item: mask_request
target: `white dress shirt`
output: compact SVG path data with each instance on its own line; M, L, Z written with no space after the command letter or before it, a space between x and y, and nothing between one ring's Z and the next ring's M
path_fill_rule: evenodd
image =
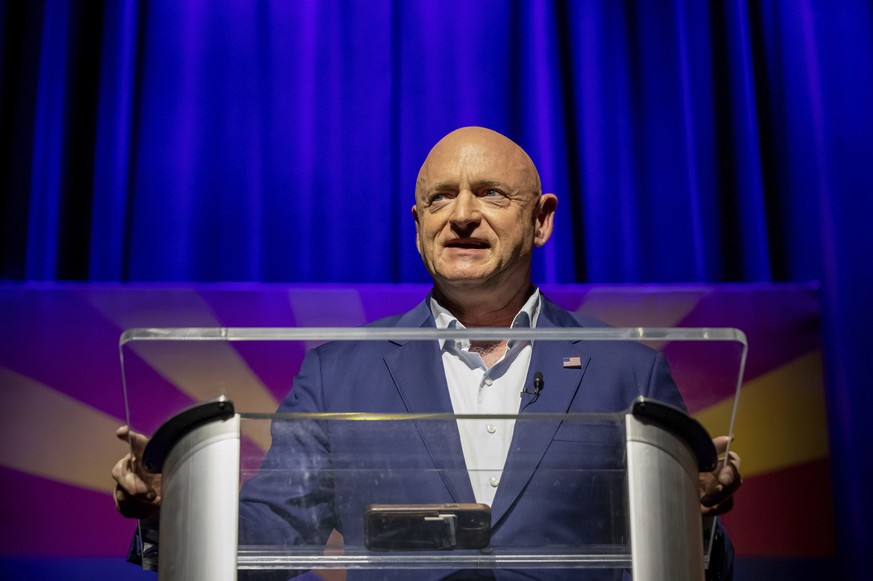
M503 356L488 368L479 353L469 350L471 343L467 340L441 341L442 361L453 408L455 414L516 415L519 411L520 397L528 371L532 349L531 341L510 341ZM511 443L515 421L503 420L457 420L465 460L476 501L492 505ZM541 294L537 288L513 320L512 328L535 328L541 305ZM430 307L438 329L462 329L466 327L431 296Z

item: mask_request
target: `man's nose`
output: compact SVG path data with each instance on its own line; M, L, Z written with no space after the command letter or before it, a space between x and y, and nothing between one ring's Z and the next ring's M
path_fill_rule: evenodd
M473 193L468 190L462 190L457 196L454 201L451 218L452 224L458 227L467 227L478 224L481 219L479 200Z

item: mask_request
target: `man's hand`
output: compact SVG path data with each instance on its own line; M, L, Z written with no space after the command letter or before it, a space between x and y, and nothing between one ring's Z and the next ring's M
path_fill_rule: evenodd
M705 516L712 516L728 512L733 506L733 493L742 485L742 479L739 471L740 465L740 457L732 450L725 456L731 438L725 436L720 436L713 439L719 459L716 469L711 472L699 473L699 484L701 513Z
M143 452L148 440L144 435L131 431L128 426L122 426L116 432L116 437L126 442L130 442L132 451L119 460L112 470L112 476L116 483L114 495L115 502L118 512L126 517L140 519L156 515L160 507L161 475L147 472L142 465L141 461Z

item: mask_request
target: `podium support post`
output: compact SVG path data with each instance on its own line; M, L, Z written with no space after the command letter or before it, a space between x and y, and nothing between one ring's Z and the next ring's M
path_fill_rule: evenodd
M628 493L633 579L645 581L703 581L704 574L702 517L699 510L698 491L698 459L689 446L666 427L628 413L626 417Z
M188 432L170 449L163 466L162 501L160 524L160 552L159 581L192 580L235 581L237 577L240 449L240 415L234 415L230 418L198 425Z

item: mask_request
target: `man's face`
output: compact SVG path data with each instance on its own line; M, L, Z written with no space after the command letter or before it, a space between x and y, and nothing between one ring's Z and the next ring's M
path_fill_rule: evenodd
M465 128L452 133L434 147L421 169L416 186L416 203L413 209L417 233L417 247L437 286L480 288L507 284L514 288L529 284L532 249L545 243L551 231L555 198L550 194L541 197L538 174L528 156L515 144L499 134L480 128Z

